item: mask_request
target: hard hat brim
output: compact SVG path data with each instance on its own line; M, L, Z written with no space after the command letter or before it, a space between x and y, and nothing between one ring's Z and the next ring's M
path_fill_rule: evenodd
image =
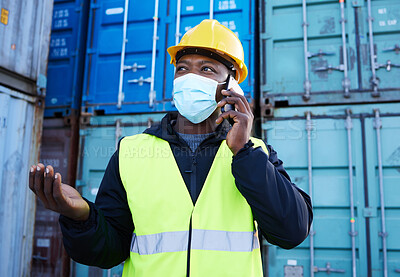
M205 49L209 51L214 52L221 55L221 54L226 55L232 60L236 70L238 72L236 80L240 83L244 81L248 75L248 71L246 65L241 61L239 61L228 53L224 51L218 50L217 52L216 50L212 48L194 45L191 46L187 45L175 45L177 46L172 46L167 49L167 51L171 57L171 59L170 63L176 66L176 53L185 48L200 48Z

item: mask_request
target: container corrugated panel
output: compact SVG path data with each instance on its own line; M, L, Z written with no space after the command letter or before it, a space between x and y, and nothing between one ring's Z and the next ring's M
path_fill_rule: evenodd
M45 208L38 198L36 212L32 267L31 276L61 276L62 270L62 262L63 255L62 236L58 221L59 214ZM52 165L55 171L60 173L64 184L70 184L68 178L68 158L70 146L71 130L67 125L66 127L63 119L45 119L43 123L42 143L41 145L40 162L46 165Z
M71 109L79 109L82 94L83 74L87 32L87 24L89 8L89 2L81 0L57 0L54 5L52 27L52 32L50 42L47 91L46 96L46 104L45 117L52 117L56 115L63 116L69 115Z
M172 89L174 69L170 62L170 58L166 50L170 46L175 45L177 23L180 27L178 37L185 33L189 27L193 27L209 16L210 9L208 1L203 1L182 0L180 13L177 17L177 1L151 1L143 2L133 1L129 2L124 66L121 91L119 90L125 1L98 1L92 4L89 23L89 29L83 98L83 105L87 112L99 114L110 114L156 112L175 110L172 99ZM214 2L213 11L214 17L238 34L243 43L245 50L245 57L250 73L248 78L243 85L244 90L249 99L254 97L254 58L253 54L254 44L254 21L255 1L221 0ZM157 19L156 42L153 41L154 19ZM159 3L157 17L155 15L155 2ZM153 43L155 43L155 50L153 59ZM118 107L119 99L122 106ZM153 85L154 92L150 94Z
M261 78L262 106L270 104L283 107L287 106L352 103L375 102L386 102L395 99L400 99L399 90L394 92L389 90L383 91L380 97L373 96L371 86L371 64L368 43L367 1L342 1L330 0L326 1L310 0L303 6L301 0L274 0L272 1L262 1L260 27ZM398 88L398 80L389 77L399 71L398 65L399 52L395 46L400 39L398 31L399 27L398 8L399 4L397 0L374 0L372 4L374 17L373 30L375 38L375 47L379 49L378 64L385 64L388 58L395 65L391 67L391 72L385 72L384 68L377 70L377 76L381 83L380 88ZM347 49L347 67L344 58L343 47ZM343 5L344 31L342 31L342 3ZM380 27L383 21L391 26ZM309 85L305 82L308 75ZM302 26L306 26L306 35ZM382 15L383 11L386 6L386 13ZM345 39L345 46L343 42L343 35ZM394 50L388 51L391 46Z
M81 148L78 177L76 183L78 189L84 197L91 201L94 201L100 184L109 160L115 151L119 140L123 137L142 133L148 127L155 123L160 121L164 114L150 113L152 114L130 115L108 116L97 116L90 119L89 125L81 127ZM88 267L75 262L74 276L78 277L99 276L122 276L122 267L121 265L108 270L103 270L93 267Z
M353 264L351 227L352 221L354 225L354 262L357 276L383 276L385 262L383 253L387 254L386 266L390 277L400 270L400 240L397 234L400 226L400 202L398 201L400 176L400 161L399 156L400 142L397 138L400 134L400 103L388 104L360 105L296 108L283 108L275 110L275 117L263 124L264 135L269 143L276 149L294 183L312 196L314 214L313 233L299 246L291 250L285 250L269 244L267 265L270 276L312 276L311 271L320 276L327 276L331 273L343 273L343 276L353 276ZM386 239L387 248L385 252L382 245L382 219L385 219ZM381 148L381 156L378 152L377 126L381 123L379 144ZM353 185L353 203L354 214L352 218L350 179ZM383 205L380 200L380 179L383 184ZM382 178L379 177L379 159L382 163ZM352 163L349 162L349 149L351 149ZM309 170L309 152L311 156L311 170ZM305 118L310 111L310 121ZM350 143L348 139L348 131L350 135ZM384 209L384 217L380 212Z
M0 172L0 256L1 263L0 270L0 276L29 276L32 253L35 201L34 195L30 190L28 186L28 174L30 165L36 163L38 158L43 112L42 108L38 106L38 99L0 86L0 164L2 168Z
M50 31L51 25L51 14L53 7L53 0L47 0L43 1L39 0L30 1L18 0L2 0L0 4L1 13L0 34L0 84L13 88L16 90L32 94L36 94L35 86L36 82L40 88L45 88L46 84L46 73Z

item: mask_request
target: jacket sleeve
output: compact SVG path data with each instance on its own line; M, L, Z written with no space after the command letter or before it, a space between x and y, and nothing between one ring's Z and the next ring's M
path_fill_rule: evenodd
M302 243L307 236L312 222L313 216L311 200L307 194L291 182L289 177L283 166L282 161L278 159L276 151L268 144L269 157L260 147L254 148L251 140L246 146L239 151L233 158L232 167L232 171L238 189L245 198L252 209L253 215L258 224L261 231L267 241L286 249L290 249Z
M107 167L96 198L95 203L85 200L89 203L90 209L90 215L88 220L84 222L80 222L74 221L64 216L60 216L59 222L63 236L63 240L65 248L70 257L77 262L87 265L96 266L103 268L110 268L119 264L128 258L130 251L130 244L134 227L130 210L127 201L127 196L119 174L118 151L111 158Z

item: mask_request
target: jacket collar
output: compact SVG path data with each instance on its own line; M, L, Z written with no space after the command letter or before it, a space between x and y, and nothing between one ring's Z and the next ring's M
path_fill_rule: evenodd
M143 132L146 134L152 135L167 141L171 143L175 143L178 144L182 142L173 127L175 123L177 118L178 112L168 112L163 118L160 123L155 124ZM220 124L219 124L213 135L206 140L211 143L214 142L219 142L225 139L227 134L231 128L231 127L227 120L225 120Z

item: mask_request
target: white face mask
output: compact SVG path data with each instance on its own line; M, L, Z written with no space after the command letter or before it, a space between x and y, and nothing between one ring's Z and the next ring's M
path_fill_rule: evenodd
M196 125L197 124L207 119L215 110L217 106L217 103L215 99L217 87L219 84L223 84L226 82L219 83L215 80L191 73L189 73L174 80L173 93L173 98L176 106L180 114Z

